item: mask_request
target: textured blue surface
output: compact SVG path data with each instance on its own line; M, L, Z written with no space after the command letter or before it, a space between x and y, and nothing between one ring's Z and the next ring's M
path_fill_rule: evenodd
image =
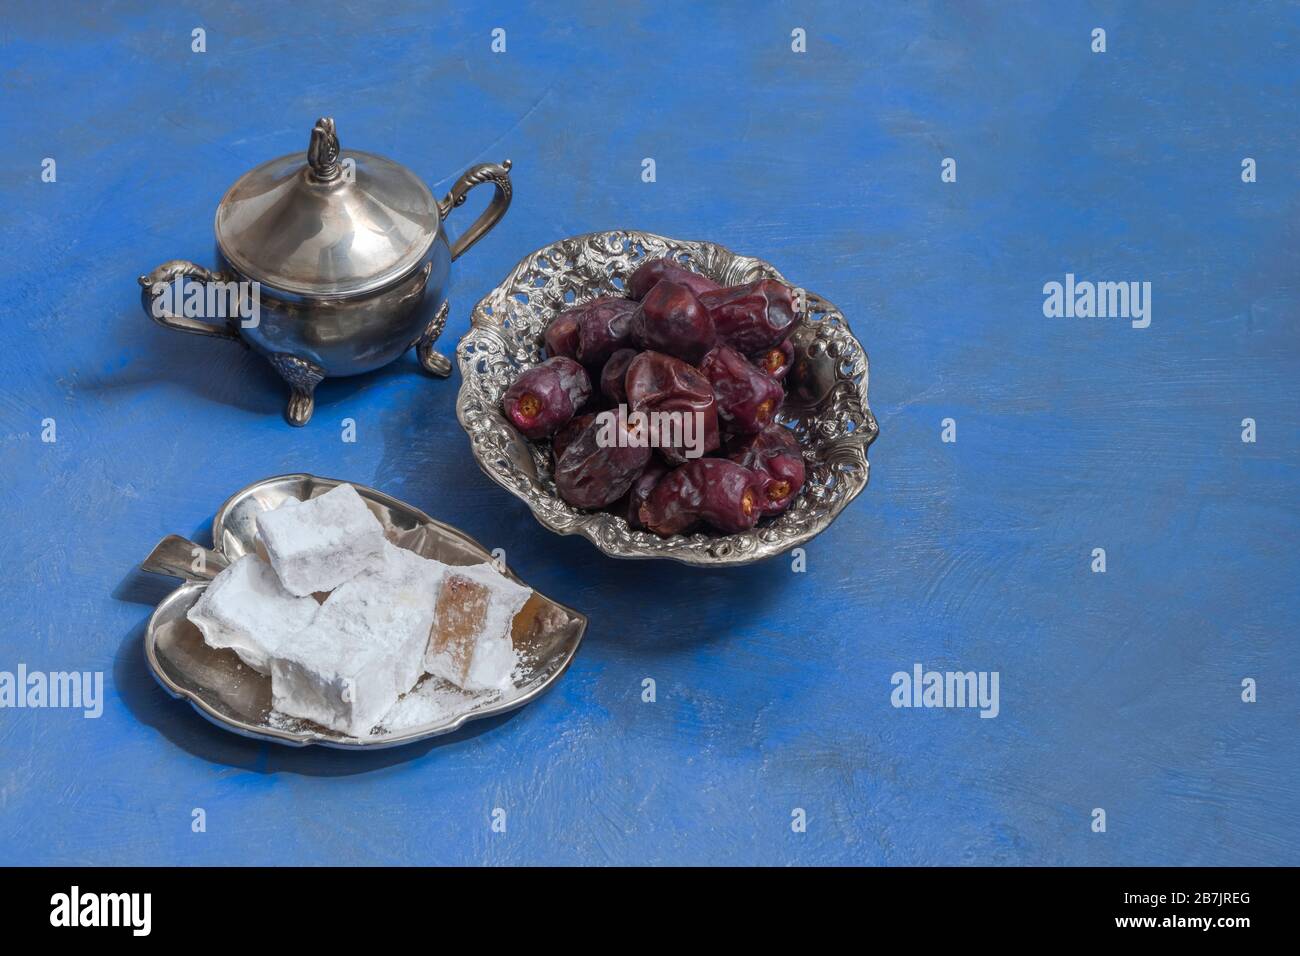
M104 670L108 701L98 721L60 710L0 710L0 863L403 863L410 862L1251 864L1300 862L1297 535L1300 345L1300 10L1290 4L898 4L860 12L850 5L519 4L422 9L405 4L74 5L5 1L0 23L0 462L0 669ZM870 487L808 551L808 572L793 574L788 557L728 573L607 560L583 540L554 538L477 470L453 413L457 382L426 379L410 357L368 378L327 382L309 428L282 423L283 388L262 361L233 345L163 332L140 314L135 276L174 256L210 262L212 211L228 183L252 164L305 146L316 117L335 116L343 143L405 161L440 194L472 162L515 160L516 199L506 221L456 266L446 347L467 328L469 307L525 253L563 236L621 226L714 241L766 259L841 307L872 355L871 401L881 424ZM532 707L435 743L375 754L291 751L226 735L156 688L141 662L142 626L169 584L132 570L165 533L204 537L217 505L251 480L296 470L353 479L407 500L498 548L525 579L592 618L584 648L560 687ZM1001 673L1001 714L892 708L890 676L915 664ZM1043 317L1042 285L1065 276L1153 283L1153 323ZM958 159L958 182L940 182L942 158ZM207 28L207 53L190 52L193 27ZM1241 182L1242 157L1258 161L1258 183ZM507 53L490 52L492 28L507 30ZM940 421L956 419L958 442L940 442ZM340 441L342 418L357 420L356 444ZM57 159L57 183L40 181L43 158ZM1095 547L1107 549L1107 573L1089 571ZM1107 53L1089 51L1096 26L1107 29ZM657 183L641 182L642 158L656 159ZM1240 441L1244 417L1257 420L1258 442ZM1241 702L1245 677L1258 681L1258 703ZM793 28L807 30L807 53L791 52ZM791 832L792 809L807 811L807 833ZM1107 833L1089 829L1095 807L1107 810ZM641 702L643 678L657 681L657 703ZM207 832L191 832L192 809L206 810ZM41 442L44 418L57 420L57 442ZM507 832L491 832L493 808L506 810Z

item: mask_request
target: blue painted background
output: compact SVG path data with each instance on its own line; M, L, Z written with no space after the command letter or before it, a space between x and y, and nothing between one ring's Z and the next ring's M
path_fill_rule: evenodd
M1297 532L1300 350L1300 8L1293 4L841 4L467 4L430 9L407 4L72 4L3 2L0 57L0 669L103 669L109 698L97 722L65 711L0 710L0 863L502 863L1239 864L1300 862ZM766 259L841 307L872 355L871 401L881 424L869 488L809 550L806 574L783 559L728 573L607 560L583 540L555 538L477 470L453 413L457 382L424 378L411 356L371 377L325 383L309 428L282 423L283 387L263 362L234 345L164 332L140 313L135 276L174 256L210 262L212 213L226 186L249 166L304 147L319 115L334 115L343 143L405 161L440 195L468 164L513 158L516 197L507 219L456 266L446 347L467 328L469 307L525 253L563 236L622 226L715 241ZM407 500L498 548L528 582L591 615L589 638L561 686L531 707L433 744L374 754L290 751L228 736L158 690L143 666L140 637L152 604L172 586L133 569L165 533L205 537L214 511L231 492L261 477L296 470L357 480ZM890 676L913 665L1000 672L1001 716L890 707ZM1065 276L1153 283L1153 324L1043 318L1041 287ZM1108 573L1089 573L1092 548L1107 549ZM451 223L460 230L486 198L476 195ZM958 159L958 182L940 182L942 158ZM1258 680L1258 703L1240 701L1242 678ZM1090 832L1092 808L1106 808L1108 833ZM1095 26L1108 30L1106 54L1089 52ZM642 678L657 680L658 703L641 703ZM193 27L207 29L207 53L190 52ZM489 51L492 28L507 30L506 54ZM340 442L342 418L357 420L357 443ZM807 54L790 52L793 28L807 30ZM207 833L191 833L192 808L207 810ZM1258 421L1258 442L1241 442L1242 418ZM57 159L57 183L40 181L43 158ZM642 158L657 160L657 183L641 182ZM959 424L956 444L939 441L945 417ZM1258 183L1240 179L1245 156L1258 161ZM57 443L40 441L43 418L57 420ZM807 833L790 831L794 807L807 810ZM495 807L507 810L507 833L488 827Z

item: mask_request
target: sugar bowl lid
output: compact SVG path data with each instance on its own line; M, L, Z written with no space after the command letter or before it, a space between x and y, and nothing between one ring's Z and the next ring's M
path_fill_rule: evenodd
M440 226L439 206L423 181L404 166L380 156L360 151L341 152L332 118L320 118L313 129L307 154L295 153L266 162L243 175L228 191L217 209L215 229L219 249L232 266L247 277L288 293L333 298L373 291L401 277L421 261L437 237Z

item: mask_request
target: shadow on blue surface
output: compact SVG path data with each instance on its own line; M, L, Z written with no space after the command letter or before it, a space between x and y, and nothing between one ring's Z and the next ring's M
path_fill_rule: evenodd
M288 394L287 386L264 358L243 344L186 335L152 327L147 317L137 311L112 324L118 332L115 344L123 354L131 354L130 364L90 376L77 375L82 370L69 367L74 390L93 394L155 389L161 386L180 387L205 400L249 412L274 416L282 414ZM315 392L317 411L329 417L355 403L358 393L396 376L414 375L443 381L426 375L415 360L413 350L387 366L365 374L324 380Z

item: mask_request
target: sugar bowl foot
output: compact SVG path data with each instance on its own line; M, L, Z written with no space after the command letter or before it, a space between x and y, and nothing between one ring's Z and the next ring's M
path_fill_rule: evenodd
M434 350L433 344L443 331L449 311L449 302L444 301L426 329L416 343L417 356L423 369L430 374L438 377L445 378L450 376L452 367L449 358Z
M314 389L325 377L324 371L313 363L288 353L277 353L269 358L272 365L290 387L290 395L285 412L285 419L289 424L300 427L306 425L311 418L314 411Z

